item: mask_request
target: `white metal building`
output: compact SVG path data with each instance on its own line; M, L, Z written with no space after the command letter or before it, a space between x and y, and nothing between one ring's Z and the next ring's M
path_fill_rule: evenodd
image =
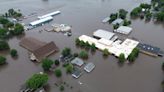
M35 27L39 25L41 25L54 19L53 18L53 17L50 16L48 17L34 21L29 24L31 26Z
M89 73L90 72L95 68L95 65L94 64L90 62L90 63L87 64L84 68L85 71Z
M115 34L115 33L104 30L100 29L99 29L97 30L93 33L93 35L94 37L99 38L104 38L110 40Z
M54 11L56 12L49 13L45 15L41 16L38 16L38 19L41 19L51 16L51 17L57 15L61 13L60 11Z
M132 31L132 28L125 26L121 26L117 29L113 31L116 32L127 35Z

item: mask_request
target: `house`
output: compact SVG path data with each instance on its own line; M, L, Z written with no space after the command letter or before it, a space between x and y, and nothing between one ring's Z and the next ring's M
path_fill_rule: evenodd
M27 49L30 53L30 59L33 60L40 62L43 58L45 58L51 54L58 51L58 47L56 46L54 42L48 42L50 43L43 42L32 37L26 37L22 39L19 44L21 44L19 45Z
M74 67L74 72L73 70L72 76L77 79L78 78L82 75L82 73L80 69L76 67Z

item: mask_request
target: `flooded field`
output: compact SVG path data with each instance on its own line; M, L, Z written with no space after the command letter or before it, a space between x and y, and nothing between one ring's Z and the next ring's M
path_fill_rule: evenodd
M90 35L97 29L104 29L112 31L112 27L111 25L100 23L104 18L110 15L110 13L116 12L118 9L123 8L129 11L138 5L143 2L148 2L151 0L0 0L0 13L4 13L6 11L10 8L21 9L21 12L28 18L22 21L26 24L36 19L38 15L43 15L53 11L60 10L62 14L55 16L53 21L41 27L36 28L25 32L25 36L31 36L47 42L54 41L61 51L65 47L70 47L73 52L78 52L81 50L75 47L74 39L83 34ZM136 61L132 64L128 64L120 65L117 63L118 59L113 56L109 56L108 58L104 59L101 52L97 51L94 55L90 54L89 59L85 62L93 62L96 66L93 72L89 73L84 73L79 79L75 79L68 75L63 76L63 80L67 82L74 87L72 90L65 90L65 92L161 92L161 82L163 79L163 73L161 70L161 65L164 58L155 58L142 54L140 54ZM13 60L8 54L0 52L0 54L6 55L7 59L8 65L4 66L0 68L0 86L1 92L19 92L20 86L33 74L38 72L43 71L40 64L34 63L29 60L28 54L27 50L19 46L19 42L22 37L16 37L9 40L10 47L18 50L19 59ZM155 24L152 22L147 23L143 20L137 19L139 20L132 20L132 25L133 30L129 37L134 37L143 42L159 47L164 50L164 35L164 25L160 24ZM73 34L70 38L62 34L48 32L39 32L39 30L49 27L54 23L63 23L71 25L73 28ZM49 79L50 88L49 92L59 92L58 88L54 84L57 80L54 74L50 74ZM54 60L60 55L60 52L50 57ZM78 81L85 83L82 85L78 85Z

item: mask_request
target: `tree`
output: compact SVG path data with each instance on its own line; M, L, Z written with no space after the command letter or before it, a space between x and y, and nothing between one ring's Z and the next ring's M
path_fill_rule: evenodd
M49 71L49 70L52 66L53 65L53 61L47 58L45 59L43 59L42 62L42 67L45 71Z
M7 30L5 29L0 28L0 38L2 38L2 39L7 37Z
M134 53L131 53L128 57L129 62L134 62L135 58L136 58Z
M79 44L79 46L84 47L85 45L85 43L82 39Z
M79 38L76 38L75 42L77 46L80 45L80 41Z
M108 56L110 54L108 50L109 49L104 49L103 52L103 56Z
M125 57L123 53L122 52L119 56L119 62L123 63L124 61L125 63Z
M145 3L141 3L140 6L142 8L147 9L151 9L151 5Z
M6 58L2 56L0 56L0 65L2 65L6 64Z
M142 8L141 7L137 7L133 9L130 14L132 18L133 17L138 17L142 10Z
M8 12L9 16L13 16L15 11L13 10L15 9L9 9Z
M70 75L73 71L73 65L72 64L68 64L66 67L66 73L70 73Z
M78 53L74 53L74 57L78 57L79 56Z
M147 14L144 16L146 16L146 20L150 20L152 16L152 13L150 11L145 13Z
M62 76L62 71L60 69L56 69L55 72L56 77L58 77L58 78Z
M118 22L117 24L113 25L113 29L117 29L119 26Z
M64 89L65 89L63 85L60 86L60 91L64 91Z
M17 23L15 26L14 30L11 31L13 35L19 35L23 33L24 32L24 28L21 24Z
M131 23L132 22L125 19L123 23L123 26L129 26Z
M17 50L15 49L11 49L10 51L10 55L13 57L17 56L18 54L17 55Z
M0 40L0 51L3 50L8 50L9 48L9 46L7 42L2 40Z
M124 19L125 19L128 12L129 11L123 10L125 9L120 9L119 12L119 18Z
M90 45L88 41L85 43L85 49L90 49Z
M164 72L164 61L162 64L162 69Z
M82 51L79 53L79 57L83 59L87 59L88 57L88 53L87 52L83 50L84 51Z
M110 16L110 18L109 23L110 23L117 19L118 17L118 13L112 13Z
M62 55L65 57L71 54L71 49L69 48L64 48L62 52Z
M159 21L164 21L164 12L160 12L155 15L155 16L158 22Z
M59 60L55 60L55 64L56 66L60 65L60 64Z
M134 53L135 57L138 57L139 53L139 49L137 48L135 48L131 51Z
M92 43L90 47L91 49L91 51L96 51L96 47L94 43Z
M44 73L42 74L35 74L30 78L26 81L26 83L27 87L35 90L38 88L42 87L43 86L47 83L48 79L48 75Z

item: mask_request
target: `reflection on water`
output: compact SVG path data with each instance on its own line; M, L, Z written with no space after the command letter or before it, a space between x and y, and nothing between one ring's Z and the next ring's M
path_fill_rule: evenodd
M36 20L36 16L45 14L53 11L60 10L61 14L54 17L54 21L42 27L39 27L29 31L26 31L26 36L30 36L35 37L41 40L49 42L50 41L54 41L61 50L65 47L70 47L73 52L79 52L81 48L76 48L74 41L74 39L83 34L90 35L97 29L103 29L107 30L112 31L112 26L107 24L102 24L101 22L105 17L121 8L127 9L129 12L133 8L137 6L142 2L147 2L151 0L47 0L49 1L41 0L1 0L0 7L1 14L10 8L15 8L20 9L25 15L29 15L32 13L36 13L35 16L31 16L27 19L22 22L28 23L34 20ZM91 74L85 73L78 79L74 79L68 75L63 76L63 79L75 87L73 90L67 90L67 92L77 92L77 90L83 90L86 92L148 92L160 92L160 84L162 80L163 76L161 69L161 65L163 58L154 58L141 54L137 60L132 64L126 64L128 63L121 64L117 63L118 59L113 56L109 56L105 60L100 51L96 51L96 53L92 54L90 52L89 60L84 62L93 62L96 66L95 70ZM0 85L1 92L17 92L22 84L34 73L42 71L41 65L31 62L28 57L28 51L18 45L21 37L15 38L10 39L9 41L10 47L18 50L19 57L17 60L13 60L8 54L4 53L2 54L6 55L8 64L7 66L1 67L0 72ZM163 24L154 24L152 21L145 23L144 20L137 19L132 21L132 25L133 31L128 37L134 37L141 41L164 49L164 36ZM73 33L72 37L68 37L61 34L54 33L50 32L43 32L39 33L39 30L49 27L54 23L63 23L68 24L73 26ZM50 84L50 92L58 92L58 88L53 85L57 80L53 74L50 77L49 86ZM61 54L59 53L55 54L50 57L54 60ZM83 87L77 84L79 80L85 84ZM127 36L123 36L124 38Z

